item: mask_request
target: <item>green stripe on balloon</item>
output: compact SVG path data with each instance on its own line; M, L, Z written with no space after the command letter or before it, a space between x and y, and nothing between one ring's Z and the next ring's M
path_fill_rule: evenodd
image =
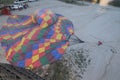
M44 56L40 58L40 61L42 65L45 65L49 63L49 61L46 56Z

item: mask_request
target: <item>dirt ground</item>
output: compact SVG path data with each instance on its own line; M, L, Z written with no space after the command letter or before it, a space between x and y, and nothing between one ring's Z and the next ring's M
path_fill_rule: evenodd
M72 21L74 25L74 30L76 35L81 39L85 41L85 43L83 44L78 44L70 47L75 48L82 48L89 51L88 53L91 59L91 63L87 68L84 75L83 76L82 80L119 80L120 78L120 60L120 38L119 33L120 35L120 8L109 6L103 6L105 7L96 4L86 3L84 3L89 5L81 5L81 6L64 3L56 0L40 0L38 1L29 3L29 8L19 11L20 10L12 11L12 14L17 15L30 15L36 11L38 9L48 8L52 10L53 12L58 13L63 15ZM0 46L0 62L5 63L7 63L6 59L5 61L4 52L3 50ZM0 28L2 27L3 23L7 20L8 16L6 16L2 15L1 17L0 15ZM102 41L104 43L100 46L98 46L97 43L98 41ZM73 79L76 80L80 80L78 79ZM78 72L77 74L79 74Z

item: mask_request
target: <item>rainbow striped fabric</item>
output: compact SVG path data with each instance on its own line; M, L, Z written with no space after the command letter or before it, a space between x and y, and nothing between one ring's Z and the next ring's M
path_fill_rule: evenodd
M68 36L73 34L73 26L72 22L67 19L63 16L59 14L56 14L51 11L48 9L42 9L44 10L35 11L37 12L32 15L11 15L3 26L0 31L0 41L3 48L5 49L6 59L13 65L25 68L34 68L41 67L41 66L55 62L55 61L60 59L69 45L68 38Z

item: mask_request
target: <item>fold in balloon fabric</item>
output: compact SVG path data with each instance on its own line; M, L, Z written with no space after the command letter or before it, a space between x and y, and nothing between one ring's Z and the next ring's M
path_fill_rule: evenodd
M5 49L6 59L13 65L25 68L34 68L41 67L41 66L55 62L55 61L60 59L65 52L66 49L69 45L68 36L72 35L73 33L73 26L72 22L65 18L65 17L58 14L56 14L47 9L43 9L43 10L38 11L32 15L11 15L3 26L0 31L0 41L3 48Z

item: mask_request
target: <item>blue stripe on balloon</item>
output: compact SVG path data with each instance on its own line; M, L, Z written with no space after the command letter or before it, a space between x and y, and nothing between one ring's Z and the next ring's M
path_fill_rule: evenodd
M50 53L53 55L56 60L60 59L62 55L56 50L54 50Z
M25 56L27 58L31 58L32 56L32 52L27 52Z
M23 59L22 61L20 61L16 64L20 67L24 67L25 65L25 61Z
M35 50L39 48L39 44L33 44L32 48L34 49L32 50Z

